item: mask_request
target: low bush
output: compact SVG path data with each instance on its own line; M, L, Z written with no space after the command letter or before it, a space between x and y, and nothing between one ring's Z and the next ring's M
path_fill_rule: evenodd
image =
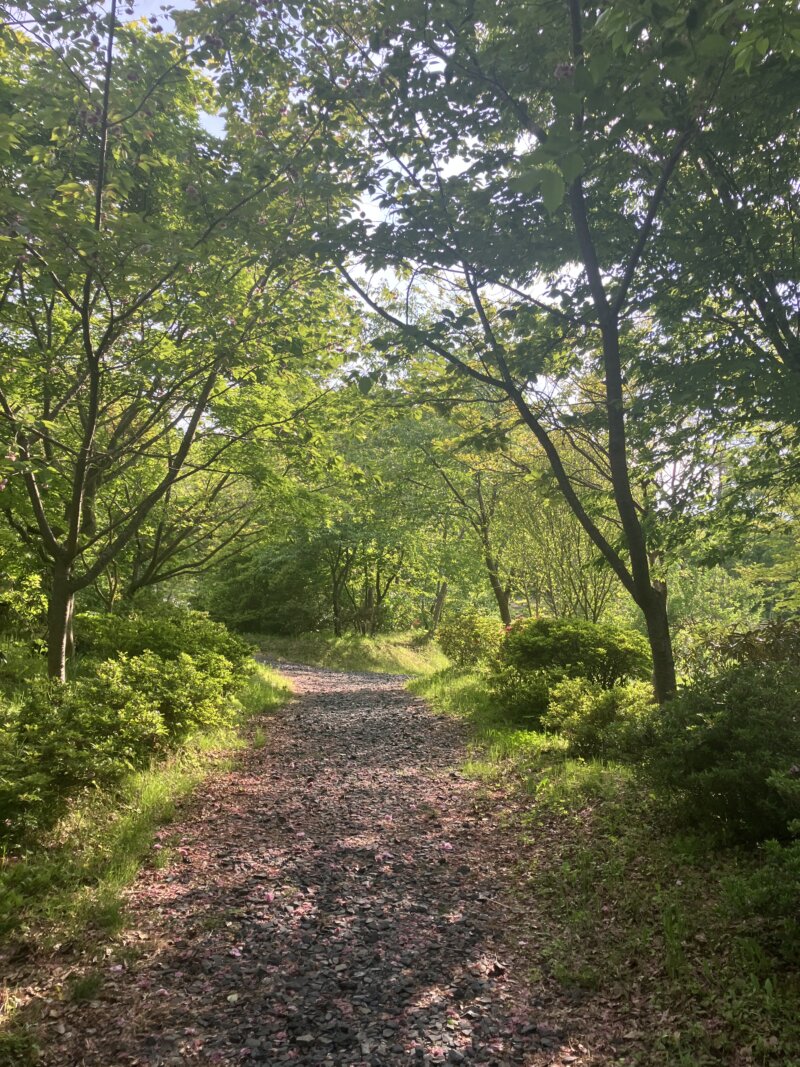
M644 773L661 792L678 801L685 821L714 829L725 838L748 841L789 836L800 817L800 668L790 665L741 663L707 676L651 714L651 738L645 755Z
M179 746L191 733L229 725L233 705L225 698L236 677L230 660L214 652L201 652L196 659L182 652L173 659L164 659L148 650L138 656L121 656L92 665L88 675L62 685L41 680L34 684L22 706L8 711L0 738L0 807L6 819L0 835L16 841L58 819L68 799L89 787L107 787L132 770L144 769L156 756Z
M6 571L0 575L0 632L19 639L33 640L42 629L46 618L47 606L47 598L42 588L42 576L34 571L25 571L25 562L21 560L17 564L22 568L15 574L10 574Z
M516 621L508 630L500 648L499 661L521 671L545 670L552 673L560 673L565 677L583 677L606 689L631 679L648 677L651 667L650 654L646 639L635 631L579 619L559 619L541 618Z
M182 652L174 661L164 660L149 651L140 656L122 660L127 683L140 693L144 693L157 709L165 728L168 744L175 746L196 730L223 727L230 723L231 707L223 698L235 679L231 663L223 657L212 653L206 654L197 661Z
M504 633L502 624L497 618L472 612L465 612L448 618L438 629L437 638L441 649L451 662L460 667L472 666L489 659L497 653Z
M528 728L538 728L542 718L548 707L551 685L554 680L553 676L546 670L525 671L496 659L491 665L488 683L490 692L510 723Z
M772 620L753 628L744 630L734 629L727 631L716 644L714 651L721 662L733 662L757 665L772 663L790 663L800 667L800 619L788 619L786 620Z
M735 920L748 922L750 934L766 945L775 956L793 965L800 953L800 840L784 844L772 840L764 843L760 850L758 865L729 876L723 883L727 908Z
M686 645L682 658L690 678L701 678L710 672L717 672L737 663L755 666L776 663L790 664L800 667L800 618L771 620L749 629L706 627L693 631Z
M133 611L124 614L82 613L76 618L76 643L80 654L103 660L122 653L133 657L149 651L166 660L174 660L184 652L200 663L207 654L222 656L235 667L240 666L252 652L251 646L241 638L229 632L224 625L213 621L204 613L165 605L158 614Z
M601 757L605 758L629 756L641 750L646 726L653 709L653 689L648 682L634 681L607 689L585 679L567 678L552 687L547 711L541 716L541 724L546 729L560 734L567 741L570 754L585 758Z
M650 656L646 640L637 632L578 619L543 619L518 620L508 629L491 666L490 684L494 694L513 719L532 726L539 725L549 706L551 689L565 678L584 678L600 689L609 689L629 680L647 677L650 671Z
M11 721L0 756L0 807L5 813L5 832L13 839L58 819L65 799L89 785L108 786L128 770L145 767L156 752L165 747L168 729L150 695L134 688L126 677L124 661L109 661L100 665L93 677L64 685L46 682L34 685L28 699Z
M32 641L6 640L0 644L0 691L7 694L25 693L33 678L44 677L46 673L46 658L38 645Z

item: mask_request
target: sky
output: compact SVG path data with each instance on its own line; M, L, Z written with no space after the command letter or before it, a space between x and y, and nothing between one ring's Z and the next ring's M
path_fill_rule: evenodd
M134 7L135 13L134 17L149 16L154 14L159 15L163 14L161 10L162 6L169 6L180 10L189 8L193 5L185 0L179 0L168 5L164 5L162 0L136 0Z

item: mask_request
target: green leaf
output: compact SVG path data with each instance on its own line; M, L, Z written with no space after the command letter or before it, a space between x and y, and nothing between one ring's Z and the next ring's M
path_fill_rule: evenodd
M636 113L638 118L643 121L648 122L662 121L666 118L665 114L661 107L656 104L650 103L637 108Z
M593 81L595 85L599 85L604 82L613 61L613 57L610 51L605 50L592 55L589 61L589 70Z
M525 194L531 194L539 189L543 169L536 167L528 170L511 178L509 182L509 186L513 191Z
M564 178L567 185L571 184L585 169L585 162L582 157L576 150L565 155L559 160L558 165L560 171Z
M698 54L709 59L718 59L726 56L730 50L730 45L728 40L720 34L709 34L701 39L696 46Z
M549 169L541 171L541 186L542 196L545 207L551 214L560 207L564 197L566 185L561 173L554 170Z

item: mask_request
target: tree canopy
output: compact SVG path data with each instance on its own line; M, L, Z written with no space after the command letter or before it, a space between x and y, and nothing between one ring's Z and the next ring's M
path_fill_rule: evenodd
M798 17L792 5L586 4L318 3L270 6L223 0L143 20L116 6L7 8L3 31L2 321L7 352L0 403L7 452L2 504L9 538L34 564L48 601L50 673L65 677L76 594L114 609L138 596L179 590L260 625L357 627L367 632L420 619L436 628L446 598L491 604L507 625L520 611L601 617L631 601L649 638L660 700L676 689L668 584L680 566L734 568L736 552L763 568L762 524L792 530L797 400L796 206Z

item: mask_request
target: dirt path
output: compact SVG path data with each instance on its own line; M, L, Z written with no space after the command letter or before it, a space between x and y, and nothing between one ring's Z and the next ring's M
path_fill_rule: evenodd
M167 865L145 870L129 895L134 927L119 945L100 952L103 985L94 999L51 1028L43 1062L49 1065L283 1064L388 1065L466 1063L505 1065L590 1063L525 989L516 946L524 934L513 919L514 908L497 894L514 860L514 835L504 835L487 811L478 786L456 771L464 756L464 737L458 724L435 716L404 690L402 679L283 666L299 696L269 724L266 746L249 752L236 770L203 786L181 820L166 832L175 849Z

